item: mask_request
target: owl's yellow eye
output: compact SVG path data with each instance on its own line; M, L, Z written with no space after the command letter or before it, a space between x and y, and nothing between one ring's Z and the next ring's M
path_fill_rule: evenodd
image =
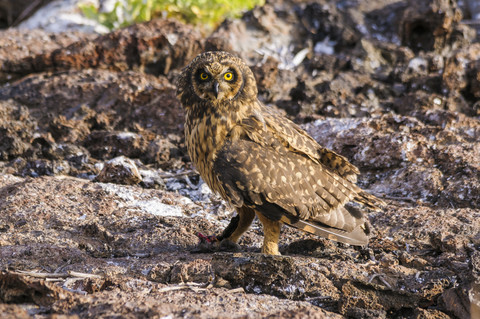
M210 77L209 76L207 73L203 72L200 74L200 79L202 80L206 80Z
M233 74L232 72L228 72L224 74L224 79L228 81L231 81L233 78Z

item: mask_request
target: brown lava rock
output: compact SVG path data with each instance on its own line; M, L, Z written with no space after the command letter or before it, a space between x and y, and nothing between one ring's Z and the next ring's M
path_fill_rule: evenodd
M17 77L31 73L44 71L95 68L110 69L118 71L124 71L132 69L154 74L167 74L170 70L184 66L200 52L201 46L199 34L191 28L172 20L155 20L150 22L136 25L101 36L92 41L88 39L76 42L66 47L55 50L51 52L34 56L30 56L20 59L14 58L3 62L0 68L1 74Z
M106 183L112 183L130 185L135 185L141 182L142 178L134 161L124 156L120 156L106 162L103 169L100 172L95 179L95 181Z

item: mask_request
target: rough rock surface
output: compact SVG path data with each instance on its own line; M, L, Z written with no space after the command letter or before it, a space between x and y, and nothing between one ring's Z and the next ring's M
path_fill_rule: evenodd
M203 37L192 28L171 20L158 20L98 36L70 32L53 34L38 30L23 31L12 29L0 32L0 312L6 317L104 318L108 317L279 318L480 318L480 47L471 28L462 23L462 9L453 1L436 0L324 1L272 1L245 14L241 20L225 21L211 36ZM257 221L241 241L241 252L199 253L197 234L218 234L234 214L227 204L211 193L192 167L183 142L183 111L175 96L175 80L181 68L202 49L227 49L248 60L258 81L260 98L271 107L277 107L307 130L318 142L345 156L361 170L360 185L389 203L383 211L368 215L374 228L370 245L364 249L339 244L288 228L282 230L280 258L259 254L263 233ZM124 161L123 170L111 164Z

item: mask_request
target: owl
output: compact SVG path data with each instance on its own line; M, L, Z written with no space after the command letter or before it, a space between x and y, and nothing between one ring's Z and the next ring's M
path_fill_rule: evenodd
M191 160L208 186L236 209L237 213L228 226L218 238L220 245L235 245L257 215L263 226L264 239L261 253L279 255L278 245L281 227L285 224L334 240L354 245L362 246L368 243L370 229L363 212L365 208L378 210L383 205L382 201L362 190L355 182L360 171L344 157L320 145L300 127L273 109L266 106L258 100L256 81L250 68L239 58L227 52L205 52L196 57L182 72L177 83L177 96L185 110L185 141Z

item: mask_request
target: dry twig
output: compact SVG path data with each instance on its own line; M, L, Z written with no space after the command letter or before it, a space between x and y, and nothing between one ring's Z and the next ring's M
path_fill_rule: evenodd
M102 278L102 276L94 274L84 273L74 271L70 271L59 273L50 273L42 272L26 271L18 270L13 273L15 273L20 275L24 275L36 278L41 278L45 279L49 281L61 281L61 279L65 279L70 277L74 277L82 279L87 278Z

